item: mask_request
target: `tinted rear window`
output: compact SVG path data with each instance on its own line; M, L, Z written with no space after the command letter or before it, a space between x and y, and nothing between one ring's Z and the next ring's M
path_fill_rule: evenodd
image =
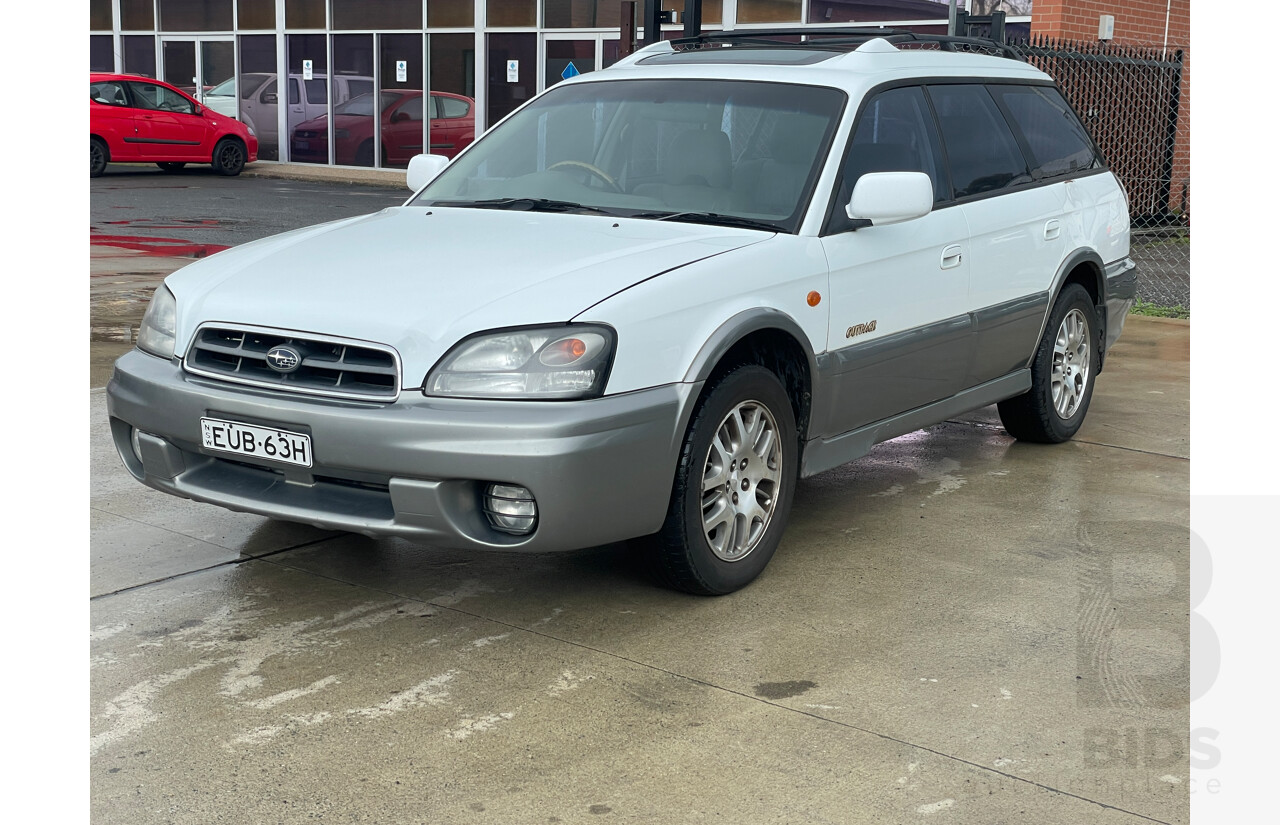
M1057 90L1051 87L1031 86L992 86L991 91L1003 105L1014 125L1021 133L1032 155L1033 175L1038 178L1061 176L1094 167L1097 159L1094 147L1082 123Z

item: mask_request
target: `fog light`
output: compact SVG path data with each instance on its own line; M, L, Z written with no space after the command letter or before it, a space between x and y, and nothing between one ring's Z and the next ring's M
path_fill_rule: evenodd
M493 483L486 486L484 501L484 510L492 527L497 530L514 535L526 535L532 533L536 525L537 517L537 505L531 492L525 487L507 484Z
M140 443L139 430L136 428L131 428L130 442L135 458L142 463L141 447Z

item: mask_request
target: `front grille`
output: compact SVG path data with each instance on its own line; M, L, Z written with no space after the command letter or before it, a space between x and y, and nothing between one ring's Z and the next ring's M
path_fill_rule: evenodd
M399 362L396 353L389 348L367 343L323 336L243 327L201 326L184 362L187 372L244 384L304 394L372 401L394 401L398 396L400 384ZM281 373L269 367L265 356L273 347L288 345L302 354L301 365L293 372Z

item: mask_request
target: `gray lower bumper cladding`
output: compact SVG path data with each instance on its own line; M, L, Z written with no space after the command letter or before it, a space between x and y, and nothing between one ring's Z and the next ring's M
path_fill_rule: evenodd
M700 384L673 384L628 394L578 402L524 402L435 399L406 393L394 404L319 400L231 386L185 373L179 365L134 350L119 360L107 391L113 438L128 470L147 485L172 494L241 511L373 536L400 535L447 547L547 551L587 547L654 533L661 527L667 509L681 437ZM312 438L313 466L308 469L211 452L201 447L200 418L213 417L308 434ZM521 485L532 492L538 505L537 527L531 535L515 536L492 529L482 510L483 489L491 482Z

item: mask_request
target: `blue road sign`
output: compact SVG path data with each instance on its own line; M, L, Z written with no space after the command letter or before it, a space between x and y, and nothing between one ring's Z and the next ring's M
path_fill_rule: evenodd
M571 61L566 67L561 74L562 79L568 79L580 75L581 73L574 65Z

